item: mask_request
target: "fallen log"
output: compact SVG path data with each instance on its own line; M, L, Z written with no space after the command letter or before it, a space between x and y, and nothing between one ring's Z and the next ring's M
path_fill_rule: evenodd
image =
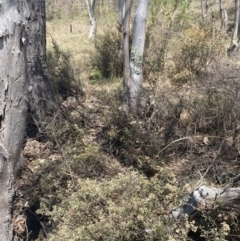
M203 210L208 209L215 206L215 207L221 205L233 205L234 207L238 206L238 210L239 209L240 203L240 187L230 187L222 188L208 187L204 185L198 188L194 191L188 196L188 200L181 205L170 211L170 215L177 219L180 218L185 215L190 216L197 210Z

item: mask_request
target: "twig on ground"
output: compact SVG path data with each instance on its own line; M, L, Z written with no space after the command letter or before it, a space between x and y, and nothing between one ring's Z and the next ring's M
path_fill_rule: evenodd
M184 137L173 141L162 149L158 152L158 155L166 149L173 144L183 140L189 139L192 137Z

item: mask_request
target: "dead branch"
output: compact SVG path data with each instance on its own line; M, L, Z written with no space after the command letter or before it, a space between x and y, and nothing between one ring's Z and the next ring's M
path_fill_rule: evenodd
M240 201L240 187L231 188L229 187L225 188L221 188L209 187L202 185L204 186L202 186L198 188L189 195L189 200L185 203L179 206L172 210L170 215L174 217L175 218L179 218L182 216L186 215L190 216L191 215L197 210L203 210L207 209L213 205L226 205L226 204L230 205L234 203L239 203L240 206L240 204L239 199Z

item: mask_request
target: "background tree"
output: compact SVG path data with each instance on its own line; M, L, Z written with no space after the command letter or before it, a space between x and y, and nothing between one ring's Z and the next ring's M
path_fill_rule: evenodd
M237 41L238 32L239 16L239 0L235 0L235 12L234 25L234 29L232 41L232 45L234 42L235 41Z
M0 64L1 68L0 75L0 86L0 126L1 130L0 137L0 145L1 149L0 154L0 204L0 239L5 241L12 240L11 212L12 198L14 191L13 183L14 181L14 167L18 161L21 151L26 125L28 102L29 98L28 81L26 71L26 67L25 28L23 19L18 11L19 4L15 1L2 0L1 4L0 15L1 20L0 31ZM30 17L26 8L23 14L27 17ZM26 7L26 1L20 2Z
M228 26L228 16L227 11L223 6L222 0L219 1L220 8L220 12L221 26L221 30L224 32L222 33L226 33Z
M132 5L132 0L119 0L119 8L118 10L120 19L120 23L122 26L122 39L123 59L123 63L124 81L123 79L124 85L123 108L124 112L128 113L129 112L130 102L130 91L131 79L130 66L129 45L130 22Z
M86 0L86 3L88 7L88 12L90 24L90 29L88 37L88 40L90 40L94 37L96 30L96 20L95 15L94 13L96 0Z
M228 49L232 52L235 48L236 50L236 48L238 44L238 33L239 17L239 0L235 0L235 8L234 23L234 28L231 42L230 49Z
M208 0L205 0L205 3L203 3L203 0L201 0L201 7L202 19L204 20L206 17L208 13L209 3L208 5Z
M149 0L139 0L134 20L133 33L133 38L131 52L130 66L131 72L130 96L130 104L131 110L135 113L137 113L137 111L140 99L141 91L142 91L143 73L142 67L143 63L143 58L144 48L146 36L146 25L148 9L149 4Z

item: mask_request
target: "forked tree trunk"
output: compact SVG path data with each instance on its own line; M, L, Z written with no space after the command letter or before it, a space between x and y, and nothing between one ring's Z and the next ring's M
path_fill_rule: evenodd
M56 103L54 94L51 85L49 78L46 62L46 21L45 4L45 0L26 0L27 4L19 0L18 1L22 3L19 7L25 18L26 24L26 35L28 47L27 48L27 65L28 75L29 79L28 86L32 90L30 103L31 111L36 115L38 119L45 118L47 114L52 114L56 108ZM25 14L26 10L31 14Z
M95 13L94 15L95 4L96 0L86 0L86 5L87 3L89 17L90 25L90 29L88 37L88 40L90 40L94 38L96 30L96 22Z
M142 90L143 74L142 66L143 64L143 57L146 35L146 26L147 16L148 10L149 0L139 0L135 16L133 30L133 38L131 52L130 66L131 72L130 96L130 106L131 110L133 113L137 113L138 108Z
M29 95L27 84L26 65L25 30L22 18L18 11L18 4L16 0L1 0L0 17L0 69L0 127L0 178L0 241L8 241L12 240L11 210L12 198L14 191L13 185L14 179L13 169L19 158L21 151L26 125L27 110Z

